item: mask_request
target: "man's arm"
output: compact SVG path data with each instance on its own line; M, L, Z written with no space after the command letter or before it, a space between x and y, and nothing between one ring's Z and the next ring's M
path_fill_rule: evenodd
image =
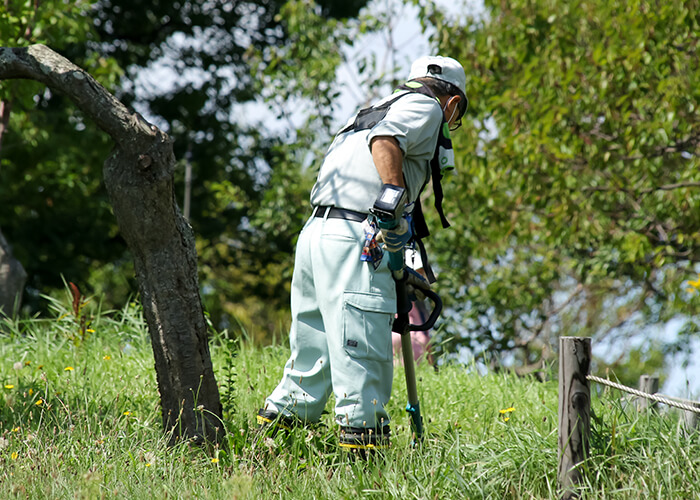
M373 160L381 179L384 184L392 184L396 186L405 187L402 170L402 164L403 154L400 148L397 140L390 136L376 136L370 141L371 152ZM395 253L401 252L413 233L406 219L402 217L398 221L394 221L398 224L392 228L382 228L381 233L381 238L384 244L384 248L390 252ZM400 257L402 264L404 257Z
M403 154L395 138L388 136L378 136L371 139L370 145L373 161L383 183L397 185L395 186L405 187L402 169Z

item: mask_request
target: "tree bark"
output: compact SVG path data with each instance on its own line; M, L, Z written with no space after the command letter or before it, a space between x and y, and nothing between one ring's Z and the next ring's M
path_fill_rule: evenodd
M14 258L10 247L3 234L0 228L0 315L4 314L8 316L13 316L19 309L21 305L22 295L27 276L26 271L18 260ZM2 149L2 141L9 122L10 106L9 101L4 100L0 100L0 160Z
M26 272L20 262L13 257L10 247L5 238L0 228L0 315L4 314L8 316L12 316L18 311L21 304L22 295L27 276Z
M3 100L0 99L0 151L2 151L2 142L4 134L7 129L9 123L10 109L10 105L9 101Z
M44 45L34 45L26 48L0 48L0 80L16 78L36 80L67 96L89 117L115 141L115 148L104 164L103 173L106 186L120 230L133 256L144 311L152 343L163 414L163 425L167 432L172 431L171 443L182 437L201 442L220 442L224 434L221 403L209 352L206 323L199 293L196 252L193 231L178 209L173 188L174 157L171 138L137 114L131 112L87 73Z

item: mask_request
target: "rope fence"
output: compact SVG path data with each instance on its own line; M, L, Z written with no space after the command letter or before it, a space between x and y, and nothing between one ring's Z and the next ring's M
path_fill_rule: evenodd
M591 375L587 375L587 379L631 394L640 397L652 400L664 404L684 410L700 414L700 402L697 402L675 398L658 394L651 394L616 383L606 379Z
M592 358L590 337L577 337L561 336L559 340L559 378L558 437L558 490L560 500L580 500L581 488L586 468L579 465L590 456L591 428L591 389L589 381L598 383L637 396L638 411L644 411L648 400L684 410L683 417L683 431L687 437L698 431L698 423L700 412L700 402L672 398L658 393L658 377L644 375L640 376L640 390L631 388L604 378L594 376L589 374Z

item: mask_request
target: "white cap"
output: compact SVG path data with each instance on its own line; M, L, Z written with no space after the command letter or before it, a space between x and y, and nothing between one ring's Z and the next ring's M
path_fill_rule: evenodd
M466 74L461 64L453 58L440 56L423 56L418 59L412 64L408 80L423 77L429 77L442 80L451 83L461 90L466 95Z

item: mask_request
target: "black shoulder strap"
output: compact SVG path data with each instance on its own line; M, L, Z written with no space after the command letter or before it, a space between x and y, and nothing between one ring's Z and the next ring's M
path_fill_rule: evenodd
M371 129L385 117L391 105L407 93L401 93L401 94L386 102L378 105L365 108L359 111L353 123L341 130L339 134L345 133L351 131L355 131Z
M439 162L439 150L441 146L445 148L452 149L451 140L447 137L443 131L447 122L443 115L435 151L430 163L431 167L431 176L433 185L434 197L434 205L440 217L443 228L451 227L446 217L442 206L443 198L443 192L441 182L443 177L441 168ZM428 87L417 82L409 82L398 87L398 89L422 94L437 99L434 93ZM417 217L420 219L421 229L426 233L421 238L430 234L421 209L418 198L416 208L420 212Z
M440 217L443 229L451 226L445 216L442 205L443 197L443 192L441 182L443 177L439 162L439 151L440 147L451 148L451 141L449 137L445 137L444 129L446 125L446 121L443 115L435 151L433 157L430 162L431 170L431 178L433 186L434 205ZM430 235L423 211L419 195L416 200L413 212L413 222L414 240L419 249L424 271L429 283L434 283L436 279L428 258L422 239ZM419 93L437 99L435 95L427 86L413 82L409 82L398 89Z
M428 259L427 253L424 245L422 239L426 237L430 234L426 223L421 204L420 197L417 197L412 214L413 230L413 239L418 247L425 275L429 283L435 283L436 279L433 271Z

